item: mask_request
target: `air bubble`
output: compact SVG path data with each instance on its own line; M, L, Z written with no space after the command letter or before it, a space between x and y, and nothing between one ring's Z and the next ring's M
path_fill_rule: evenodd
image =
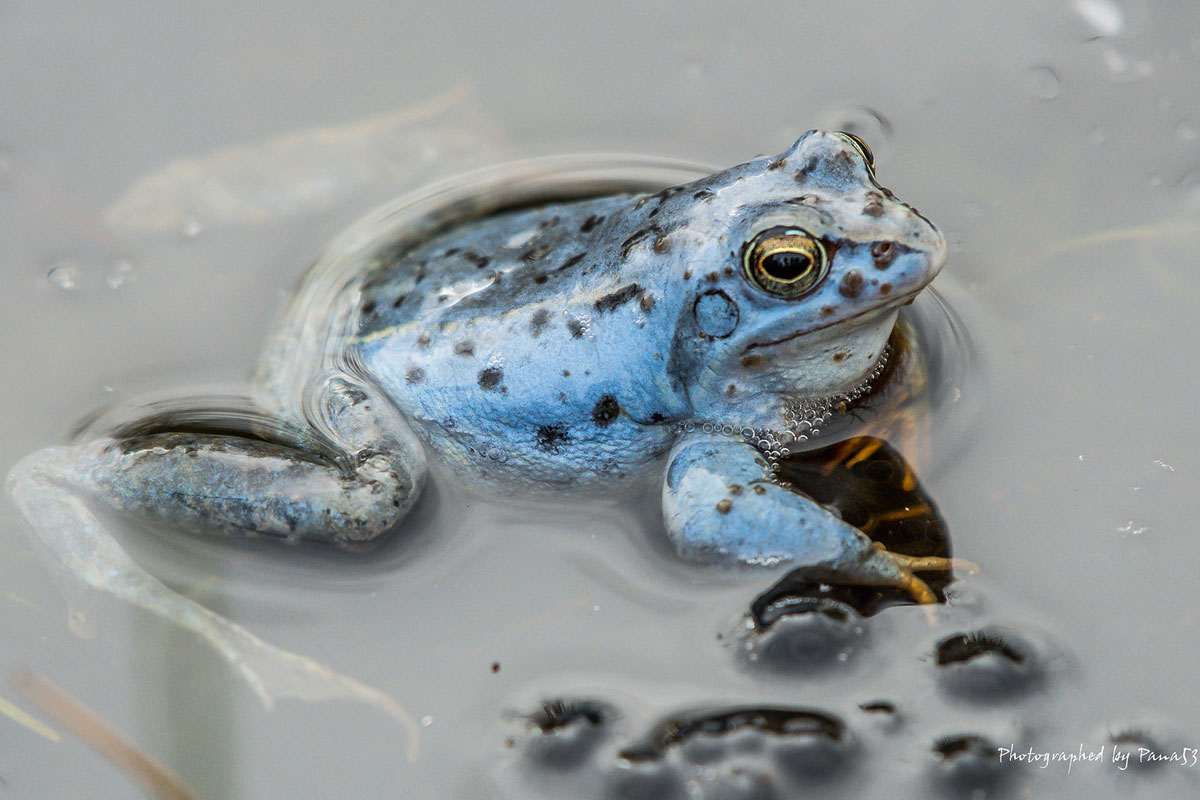
M1099 37L1113 37L1119 35L1124 27L1124 14L1121 8L1112 0L1074 0L1072 4L1075 11L1093 30Z
M47 280L54 286L64 291L73 291L79 288L84 276L84 271L78 263L72 260L64 260L57 263L51 267L47 273Z
M120 259L114 262L105 278L105 281L109 288L116 290L134 280L135 272L133 264L129 261L125 259Z
M1051 67L1042 65L1031 68L1028 73L1028 82L1031 93L1039 99L1047 101L1055 99L1059 95L1060 87L1060 80L1057 74Z

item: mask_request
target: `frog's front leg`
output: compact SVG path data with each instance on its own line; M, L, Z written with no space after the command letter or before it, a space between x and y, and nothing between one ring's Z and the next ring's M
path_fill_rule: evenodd
M931 589L912 571L944 571L953 568L952 560L941 558L913 558L888 551L811 499L771 482L764 457L751 444L718 435L698 434L683 437L670 453L663 489L664 516L667 530L678 553L687 560L756 565L793 564L806 578L837 583L896 587L909 593L919 603L935 602Z

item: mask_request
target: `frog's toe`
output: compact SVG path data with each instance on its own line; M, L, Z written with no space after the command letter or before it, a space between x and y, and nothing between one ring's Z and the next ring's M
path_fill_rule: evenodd
M978 566L972 562L962 559L932 556L911 556L887 550L881 543L875 542L872 546L872 552L865 567L883 580L884 585L891 585L907 593L917 604L930 604L938 602L936 596L925 581L918 577L915 572L948 572L957 570L973 574L980 572Z

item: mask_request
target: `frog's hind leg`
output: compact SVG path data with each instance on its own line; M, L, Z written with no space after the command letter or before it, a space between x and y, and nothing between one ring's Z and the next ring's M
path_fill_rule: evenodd
M836 583L890 587L903 590L918 603L935 603L935 595L915 573L923 571L945 571L972 566L960 560L931 557L910 557L887 550L813 500L770 481L764 458L750 444L723 436L703 434L683 438L670 453L663 489L664 518L669 536L680 555L690 560L765 565L789 564L809 579Z
M343 381L331 383L318 403L326 433L280 437L288 428L283 423L271 434L269 421L243 415L228 420L210 406L202 411L164 415L178 423L175 430L162 430L163 419L153 417L122 429L106 439L42 450L23 459L9 475L8 486L18 506L66 578L115 595L199 634L218 650L268 705L276 697L292 696L312 700L342 697L367 701L400 719L414 733L411 718L391 697L303 657L275 648L237 625L164 586L129 557L95 512L97 503L195 529L238 536L267 535L285 540L312 539L350 545L374 538L393 526L416 500L424 480L424 457L407 428L388 417L389 404L373 402L367 390Z

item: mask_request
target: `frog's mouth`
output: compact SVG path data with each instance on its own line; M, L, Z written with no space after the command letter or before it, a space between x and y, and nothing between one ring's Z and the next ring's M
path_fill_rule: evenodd
M747 344L743 350L743 354L747 354L756 349L772 347L786 343L802 337L835 327L845 326L855 321L884 314L905 305L911 304L924 288L924 285L907 293L899 295L889 303L868 308L850 316L833 320L817 326L802 329L780 338L763 341L755 341Z

